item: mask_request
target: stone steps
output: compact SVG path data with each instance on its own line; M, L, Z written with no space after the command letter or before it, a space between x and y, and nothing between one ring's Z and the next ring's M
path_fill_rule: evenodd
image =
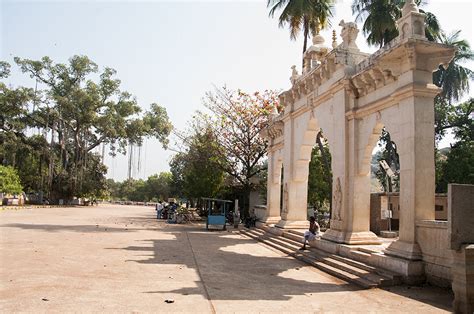
M294 257L325 272L348 282L354 283L363 288L372 288L382 286L389 286L399 284L401 280L398 275L383 271L367 264L334 254L330 254L313 248L305 251L298 250L302 245L302 239L303 233L298 231L289 230L281 235L276 235L266 231L258 228L249 229L243 228L240 233L259 241L290 256ZM358 253L367 254L367 253L356 251Z

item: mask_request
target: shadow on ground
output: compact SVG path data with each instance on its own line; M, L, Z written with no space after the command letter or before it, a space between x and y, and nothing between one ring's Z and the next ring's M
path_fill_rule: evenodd
M138 263L163 265L167 264L182 265L197 270L201 277L201 282L196 282L196 287L171 290L148 291L144 293L175 293L184 295L199 294L205 296L202 286L203 282L213 300L289 300L293 295L312 294L326 292L355 291L360 289L352 285L331 283L331 278L324 282L314 282L307 280L297 273L305 265L291 258L285 257L268 257L269 253L259 254L255 248L255 241L242 237L236 233L226 232L204 232L202 226L187 226L184 231L180 225L181 232L171 230L176 228L171 227L166 239L160 240L155 239L140 241L140 245L123 248L125 250L145 253L145 259L132 261Z
M255 250L256 241L241 236L237 233L229 231L206 232L203 225L166 225L164 230L167 235L166 239L153 239L140 241L138 245L120 249L145 253L142 259L130 261L143 264L170 265L184 265L189 268L195 269L201 275L201 282L196 282L196 287L166 290L147 291L143 293L175 293L183 295L205 295L201 285L205 284L212 300L287 300L296 295L317 295L321 293L330 292L357 291L362 289L352 284L336 284L329 280L325 282L314 282L316 276L306 279L303 274L297 274L305 264L294 259L283 256L271 257L261 249ZM452 300L452 293L448 290L435 287L416 287L401 286L384 288L385 291L425 303L449 311Z
M454 299L454 295L451 289L447 288L443 288L432 286L428 284L418 286L410 286L404 285L389 287L382 288L383 290L411 299L419 301L450 312L452 311L452 303Z
M126 232L137 231L141 229L130 229L126 227L120 228L116 227L112 227L100 225L75 225L41 224L33 224L15 223L13 224L5 224L0 226L0 228L18 228L28 230L41 230L47 232L62 232L66 231L75 232L86 233L115 232Z

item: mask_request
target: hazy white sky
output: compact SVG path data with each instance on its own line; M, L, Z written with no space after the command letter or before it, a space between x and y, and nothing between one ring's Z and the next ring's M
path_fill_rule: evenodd
M56 62L66 62L69 57L78 54L88 56L101 67L109 66L117 70L117 76L122 82L121 88L135 95L140 105L145 109L153 102L163 105L176 128L183 129L195 110L202 109L201 100L207 90L224 84L231 88L249 91L272 89L280 90L289 88L290 67L301 63L302 40L290 41L288 29L279 29L277 19L269 19L265 1L54 1L12 1L0 0L0 59L13 63L13 56L35 59L48 55ZM474 45L474 7L471 0L431 0L422 8L435 14L439 19L444 30L448 32L461 29L461 35ZM147 140L142 150L140 171L135 170L135 177L145 178L152 174L169 169L168 163L173 152L163 150L156 140ZM121 156L115 158L107 157L106 162L109 168L108 177L121 180L127 176L127 157ZM340 34L339 20L351 21L350 0L337 1L335 16L332 21L333 27ZM32 86L33 82L27 75L19 74L14 65L14 71L8 82L13 85ZM376 49L367 47L361 32L357 41L361 50L371 52ZM330 46L331 36L329 30L322 33Z

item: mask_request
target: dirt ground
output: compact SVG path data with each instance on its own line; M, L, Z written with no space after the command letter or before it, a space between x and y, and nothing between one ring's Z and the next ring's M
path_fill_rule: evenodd
M97 207L42 208L0 211L0 313L19 312L183 312L204 313L257 312L380 313L395 312L426 313L445 312L450 310L452 299L451 291L430 287L400 287L385 289L362 290L300 262L230 230L206 232L202 225L171 225L156 220L154 207L104 205Z

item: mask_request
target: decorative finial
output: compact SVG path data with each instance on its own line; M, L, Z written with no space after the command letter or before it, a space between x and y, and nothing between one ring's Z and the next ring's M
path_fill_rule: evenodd
M291 83L294 84L298 78L299 76L297 69L296 71L296 67L294 64L291 68L292 70L292 74L290 78Z
M406 2L403 8L402 9L402 16L405 16L409 14L410 12L414 12L419 13L419 10L414 0L409 0L411 1L406 1Z
M337 42L337 37L336 32L334 29L332 32L332 46L334 50L338 45Z

